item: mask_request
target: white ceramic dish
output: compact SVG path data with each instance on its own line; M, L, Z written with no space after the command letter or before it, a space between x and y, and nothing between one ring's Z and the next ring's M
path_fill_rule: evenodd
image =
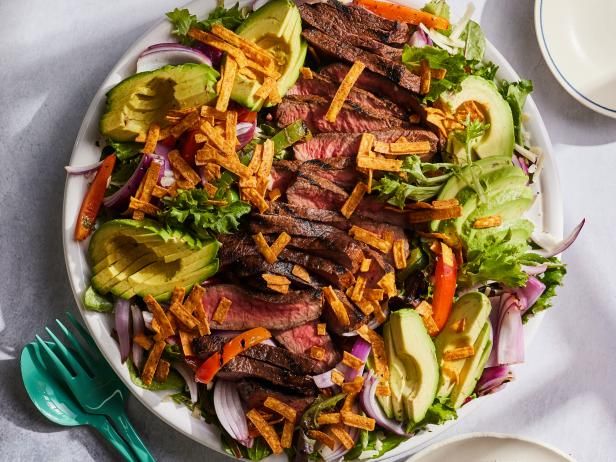
M446 461L467 462L574 462L576 461L561 451L539 442L532 440L515 436L495 433L473 433L447 439L431 446L410 458L407 462L441 462Z
M86 257L87 243L78 243L73 240L73 232L77 213L88 184L82 176L67 176L63 212L63 240L66 262L70 283L85 323L100 349L118 375L140 401L158 417L179 431L209 448L223 452L217 430L192 417L185 408L163 398L165 394L147 391L133 385L125 366L121 364L117 345L111 337L112 316L84 310L81 297L89 283L90 274ZM70 162L71 165L86 165L99 159L101 148L94 143L99 140L98 121L105 103L105 93L118 82L135 72L135 61L141 51L152 44L169 41L171 28L167 21L162 21L133 44L112 70L96 94L85 116L76 140ZM561 238L563 225L562 202L558 177L552 157L552 146L541 117L531 98L526 103L526 111L530 117L528 125L534 144L542 148L545 154L544 170L536 189L538 198L528 216L536 223L537 230L550 233L557 238ZM383 461L408 455L426 445L429 440L449 426L451 422L415 437L384 456ZM488 43L486 57L500 66L499 77L509 80L519 80L517 74L492 45ZM186 6L201 18L216 6L215 0L196 0ZM543 317L539 316L528 323L525 333L528 346ZM480 404L480 400L468 404L459 413L461 418Z
M582 104L599 113L616 119L616 62L613 58L616 39L614 35L613 24L616 17L616 3L612 0L535 0L535 28L540 48L545 60L554 76L567 92Z

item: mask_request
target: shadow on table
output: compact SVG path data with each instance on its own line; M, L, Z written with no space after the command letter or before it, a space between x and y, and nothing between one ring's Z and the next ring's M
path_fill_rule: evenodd
M486 2L481 21L488 38L512 65L521 77L533 80L534 86L533 98L539 108L553 142L577 145L598 145L616 141L616 120L596 113L579 103L564 90L552 74L544 60L538 45L534 25L534 0L525 0L509 1L491 0Z

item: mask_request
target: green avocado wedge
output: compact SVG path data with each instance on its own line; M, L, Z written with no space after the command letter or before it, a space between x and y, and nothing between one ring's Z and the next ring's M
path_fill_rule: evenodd
M97 292L103 295L110 293L121 298L128 299L136 295L142 296L151 295L159 301L164 301L169 298L174 287L179 286L188 290L195 284L203 281L218 271L217 251L220 245L215 239L199 243L191 236L161 228L157 223L150 220L137 221L126 219L107 221L93 234L89 248L89 254L94 272L91 280L92 286ZM139 238L149 236L145 240Z
M167 66L151 71L138 73L124 80L107 92L107 103L105 111L100 121L100 130L101 134L115 141L125 142L134 140L136 136L147 131L150 124L163 122L165 114L170 110L201 105L210 102L216 95L215 84L220 74L207 64L198 64L189 63L175 66Z

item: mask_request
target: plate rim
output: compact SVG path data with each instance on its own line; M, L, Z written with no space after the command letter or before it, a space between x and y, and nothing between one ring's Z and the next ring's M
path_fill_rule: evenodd
M84 280L88 272L81 269L80 274L75 273L76 269L71 267L70 255L75 252L83 252L86 243L75 243L72 239L75 209L68 210L69 190L75 195L74 187L71 187L71 176L67 175L64 188L62 219L63 252L70 286L80 314L101 352L116 373L125 383L133 395L151 412L158 418L176 430L200 444L210 449L235 459L223 450L219 437L211 438L219 432L212 429L201 420L195 419L186 412L186 417L195 421L189 423L190 431L183 427L176 417L166 415L166 409L158 409L162 402L158 393L142 389L133 384L124 365L120 363L118 348L109 342L110 336L103 338L96 334L108 320L108 314L89 311L84 308L81 293L82 289L77 286L77 280ZM533 123L543 141L545 151L546 169L550 172L548 182L545 174L540 178L541 192L550 191L551 203L549 217L544 216L543 228L550 230L555 237L561 238L563 227L563 204L557 167L553 158L553 147L540 112L530 96L526 103L526 111L538 114L537 121ZM73 147L69 164L73 163L80 156L79 149L83 143L94 143L92 139L86 141L87 129L96 115L112 79L120 69L126 66L129 59L138 55L139 45L160 28L162 32L165 27L170 32L171 28L163 17L132 43L111 69L92 98L91 102L84 116ZM439 434L454 425L480 405L478 400L460 410L458 419L438 426L432 426L429 432L425 432L403 443L395 449L376 460L382 462L407 456L425 447ZM518 74L491 42L487 41L487 53L506 73L519 79ZM541 313L529 322L524 332L529 346L545 314ZM183 6L198 13L214 4L214 0L195 0ZM271 455L267 460L284 460L284 456L276 458ZM194 428L204 430L197 434ZM397 0L404 4L405 0Z
M569 81L560 70L550 51L544 29L543 24L543 16L544 10L543 6L544 0L535 0L534 13L534 21L536 38L543 57L551 72L563 89L576 100L588 108L598 113L611 118L616 118L616 108L610 108L594 101L585 95L572 84Z
M573 458L560 449L536 439L518 435L495 432L472 432L447 438L432 445L412 455L406 462L421 462L421 459L442 448L462 441L484 438L497 439L509 439L531 444L542 448L552 452L556 455L563 458L566 462L577 462Z

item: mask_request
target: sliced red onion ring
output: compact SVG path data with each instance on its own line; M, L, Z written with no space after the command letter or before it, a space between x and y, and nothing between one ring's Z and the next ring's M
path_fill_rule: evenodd
M413 47L421 48L427 46L431 46L433 43L431 39L422 29L418 28L412 35L409 41L409 45Z
M555 256L563 252L569 248L575 241L580 233L585 224L585 217L572 231L570 235L559 243L555 245L548 249L544 248L541 250L537 251L537 253L547 258ZM538 245L543 246L541 242L537 242L538 238L532 237L533 241Z
M522 313L526 308L515 294L509 293L504 293L501 297L499 314L498 329L495 345L497 365L506 365L520 363L524 362L524 356L525 352L524 343L524 336L522 318Z
M545 284L533 276L530 276L525 286L521 288L516 289L515 293L518 297L523 303L522 304L525 308L522 312L522 314L534 305L537 300L544 292L546 288Z
M361 403L362 407L368 416L374 419L379 426L386 430L398 435L406 436L410 436L405 432L401 423L387 417L381 407L378 403L376 397L376 392L378 385L378 378L370 371L364 375L365 382L361 394Z
M103 161L99 161L94 163L83 166L73 166L69 165L64 167L66 172L70 174L78 175L82 175L87 174L93 172L99 168Z
M145 332L145 325L141 309L135 305L131 305L130 307L132 323L133 337L139 335L143 335ZM143 364L144 354L144 349L135 342L132 342L131 354L131 358L134 365L140 370Z
M111 196L105 197L104 202L105 207L110 208L124 209L127 207L130 196L135 194L145 174L153 159L153 157L149 155L143 155L139 164L131 176L123 186Z
M236 127L236 135L240 144L240 149L249 143L254 137L256 129L256 120L253 122L239 122Z
M214 387L213 400L215 410L220 423L230 436L245 446L251 447L253 439L249 437L248 427L243 407L242 407L236 383L222 380L217 380Z
M522 270L527 274L530 276L536 276L542 274L547 270L548 266L546 263L534 266L532 266L526 265L522 266Z
M506 365L501 365L503 366L486 367L483 372L481 377L478 382L475 391L479 397L494 393L502 388L508 382L514 380L514 375L510 367Z
M130 325L130 304L128 300L118 298L115 303L114 308L115 328L118 338L121 358L121 362L124 363L129 355L131 346Z
M136 63L137 69L137 73L151 71L169 65L178 65L188 63L192 63L212 65L211 59L205 54L199 50L176 43L161 43L146 48L139 56Z
M196 403L198 400L198 387L196 382L194 378L194 373L188 364L180 361L175 361L171 364L177 372L181 375L185 382L190 394L191 402Z

